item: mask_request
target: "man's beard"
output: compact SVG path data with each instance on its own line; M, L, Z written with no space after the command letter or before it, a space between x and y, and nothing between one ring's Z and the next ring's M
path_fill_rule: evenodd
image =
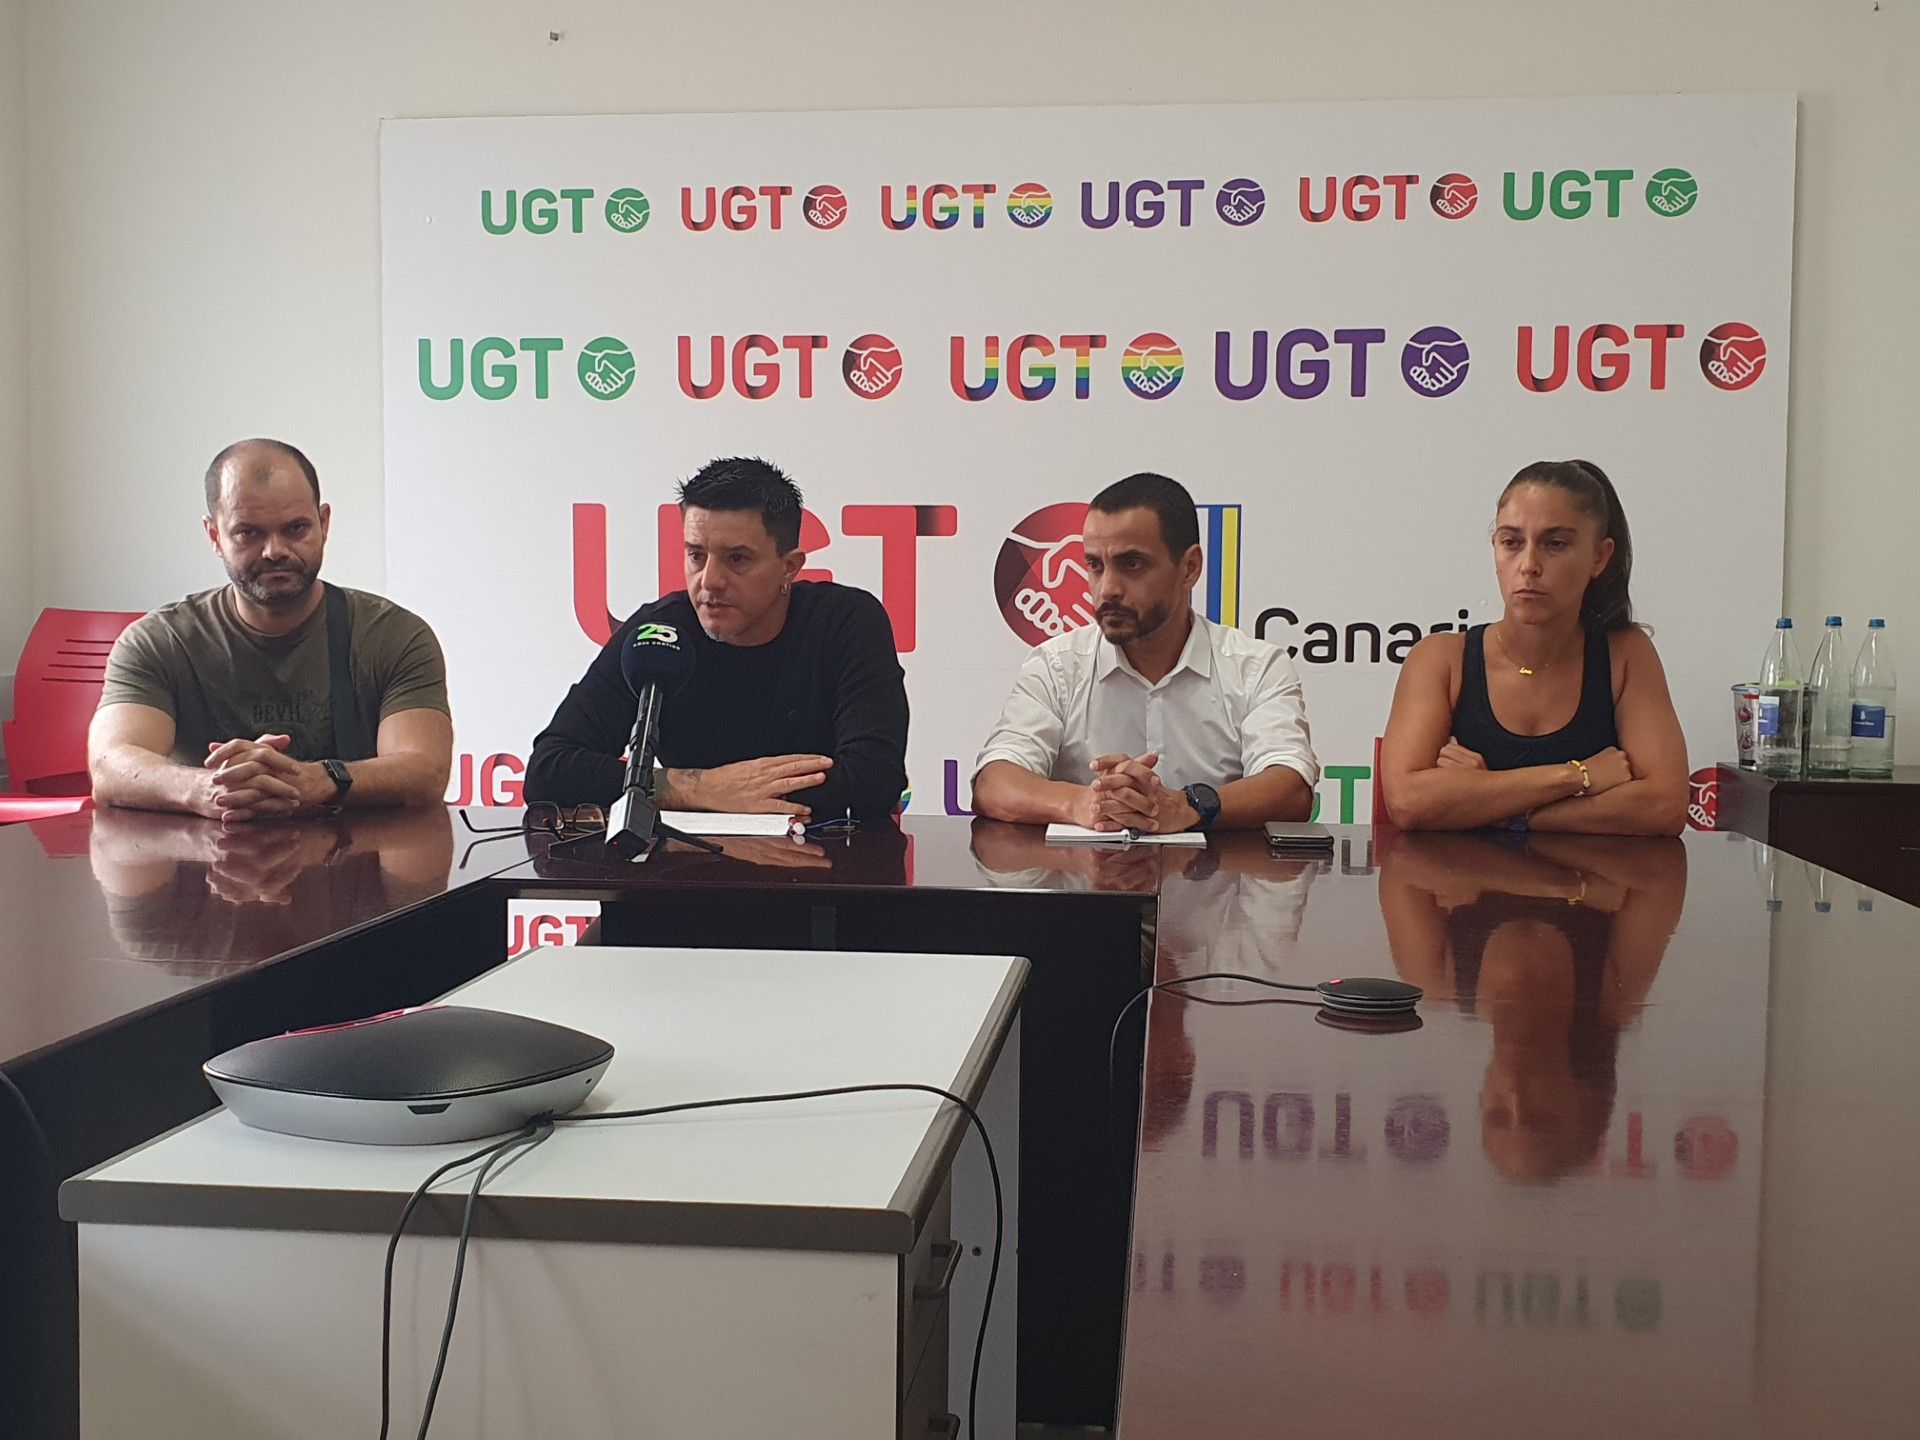
M1102 610L1095 617L1100 622L1103 635L1112 643L1119 645L1132 644L1148 638L1166 624L1173 612L1171 605L1160 605L1139 612ZM1117 635L1107 628L1107 620L1111 617L1130 627L1126 632Z
M317 572L296 561L273 566L257 565L250 571L240 571L230 564L225 565L231 581L252 603L265 610L282 611L299 608L306 600L317 578ZM298 577L301 583L284 587L270 587L262 582L264 576L286 574Z

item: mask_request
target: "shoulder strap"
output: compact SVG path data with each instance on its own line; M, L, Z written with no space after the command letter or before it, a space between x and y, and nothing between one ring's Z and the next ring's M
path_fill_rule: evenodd
M1465 631L1462 662L1462 695L1466 694L1470 685L1475 691L1483 693L1486 689L1485 670L1485 638L1487 626L1483 624L1470 627Z
M377 753L361 712L357 692L352 678L351 651L351 614L347 593L338 586L327 584L325 588L330 677L329 699L337 758L346 761L369 759Z
M1617 745L1610 636L1606 631L1590 630L1586 634L1581 695L1576 720L1596 727L1593 734L1604 739L1605 745Z

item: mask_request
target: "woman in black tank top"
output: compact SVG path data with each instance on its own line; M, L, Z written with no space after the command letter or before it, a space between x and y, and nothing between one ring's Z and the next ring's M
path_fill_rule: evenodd
M1431 635L1414 648L1403 668L1383 743L1380 777L1387 813L1400 828L1459 830L1489 825L1616 834L1677 834L1685 824L1688 787L1684 741L1657 654L1644 628L1634 624L1630 599L1631 539L1623 509L1607 475L1589 461L1538 462L1521 470L1501 494L1491 538L1504 605L1501 620L1465 632Z

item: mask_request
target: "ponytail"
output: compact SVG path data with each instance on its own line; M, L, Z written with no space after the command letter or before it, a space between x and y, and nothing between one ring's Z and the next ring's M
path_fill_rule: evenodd
M1632 548L1630 532L1624 510L1612 482L1600 467L1585 459L1558 462L1540 461L1523 467L1501 492L1500 503L1517 487L1525 483L1547 486L1566 492L1582 510L1600 522L1602 538L1613 540L1614 550L1602 572L1590 582L1582 598L1580 616L1583 627L1596 633L1609 633L1634 627L1629 585L1632 566Z

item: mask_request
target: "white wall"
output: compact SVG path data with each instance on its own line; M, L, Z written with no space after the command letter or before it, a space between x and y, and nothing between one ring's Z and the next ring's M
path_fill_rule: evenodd
M1920 18L1913 0L1590 0L1236 4L1221 0L861 5L714 2L676 7L622 0L332 0L324 6L233 0L26 0L29 17L35 602L139 608L219 578L195 530L197 474L218 446L242 433L280 433L309 446L337 509L329 573L376 587L383 577L376 135L381 116L833 108L1704 91L1796 91L1802 98L1786 602L1808 624L1837 607L1858 632L1866 612L1887 614L1920 676L1920 598L1908 553L1920 525L1912 427L1920 352L1900 338L1920 308L1911 237L1920 232L1920 194L1907 173L1920 123ZM1729 681L1757 665L1771 617L1755 615L1751 632L1728 637ZM1739 559L1702 534L1696 548L1702 584ZM1521 457L1488 453L1489 494ZM1920 759L1919 721L1905 726L1904 759Z
M24 0L0 0L0 719L10 714L12 665L26 633L34 589L30 565L30 481L26 382L28 266L26 219L27 155L26 14Z

